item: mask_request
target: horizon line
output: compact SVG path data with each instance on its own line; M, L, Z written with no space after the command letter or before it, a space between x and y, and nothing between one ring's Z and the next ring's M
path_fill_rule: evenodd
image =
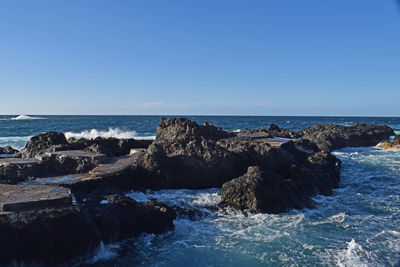
M400 115L249 115L237 114L221 115L215 114L211 115L203 114L25 114L19 113L21 114L0 114L0 116L18 116L22 115L29 116L154 116L161 117L165 116L170 117L182 117L186 116L191 117L247 117L345 117L364 118L368 117L379 118L400 118Z

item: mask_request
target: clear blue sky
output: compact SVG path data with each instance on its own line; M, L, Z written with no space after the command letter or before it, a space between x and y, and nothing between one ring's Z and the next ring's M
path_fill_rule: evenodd
M303 115L383 115L400 116L400 10L395 0L251 0L234 1L210 0L193 1L159 0L124 1L79 0L1 0L0 5L0 114L140 114Z

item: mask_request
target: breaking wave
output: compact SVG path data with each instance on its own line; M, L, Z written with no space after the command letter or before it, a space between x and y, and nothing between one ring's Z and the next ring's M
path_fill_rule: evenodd
M94 255L91 259L87 261L88 264L92 263L96 263L100 261L109 260L118 256L118 249L120 248L118 244L113 244L113 243L105 245L104 244L102 241L101 242L97 249L95 250Z
M30 120L43 119L47 119L43 117L36 117L25 115L20 115L18 116L10 119L13 120Z
M108 138L112 137L122 139L136 138L143 139L153 139L156 137L154 136L138 136L136 131L132 130L122 130L119 128L111 128L111 127L107 129L109 130L100 130L94 129L88 130L84 130L80 132L65 132L66 139L67 138L75 138L79 139L82 138L89 139L93 139L99 137Z
M25 146L26 142L28 142L32 136L8 136L4 137L0 137L0 147L5 146L12 146L12 147L17 149L21 149Z

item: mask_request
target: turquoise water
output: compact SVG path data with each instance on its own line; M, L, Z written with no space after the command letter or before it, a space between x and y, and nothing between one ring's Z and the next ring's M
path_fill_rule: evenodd
M162 235L143 235L138 238L117 243L100 246L95 256L86 257L79 265L104 266L298 266L392 266L400 261L400 253L400 151L385 151L374 148L346 148L333 153L343 161L341 184L332 196L314 198L317 204L315 209L293 210L287 213L278 215L260 214L244 214L228 209L221 209L217 206L220 200L218 189L200 190L171 190L140 192L132 191L128 195L140 201L156 198L169 204L177 205L190 212L191 216L181 215L175 221L176 230ZM160 116L93 117L89 116L47 116L43 119L11 120L12 116L1 116L0 121L0 146L10 144L20 148L31 135L50 130L68 132L72 136L106 136L110 135L153 138ZM368 123L386 123L399 132L400 126L400 118L276 117L190 117L198 122L209 121L228 130L264 127L273 122L283 127L298 129L317 123L333 122L347 125L362 121Z

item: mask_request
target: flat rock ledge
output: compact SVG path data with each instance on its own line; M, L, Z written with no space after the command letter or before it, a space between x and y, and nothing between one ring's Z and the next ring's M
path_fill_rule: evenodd
M65 207L72 207L72 200L70 190L65 188L53 186L35 185L30 186L28 185L0 185L0 212L15 212L36 209L41 209Z

